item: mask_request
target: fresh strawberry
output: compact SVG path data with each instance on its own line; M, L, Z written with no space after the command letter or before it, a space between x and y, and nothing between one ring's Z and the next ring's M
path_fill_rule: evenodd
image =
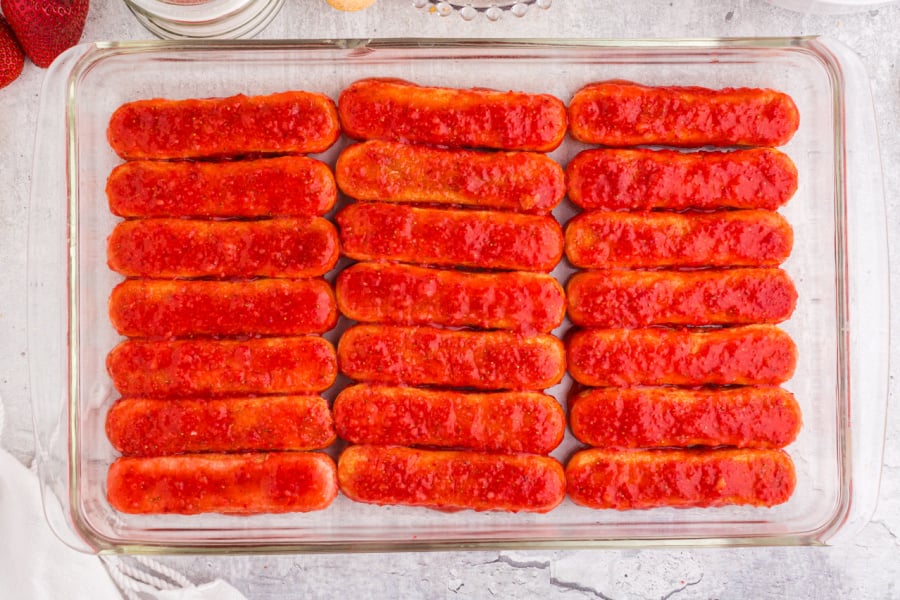
M8 21L26 54L38 67L47 68L58 55L78 42L83 32L90 0L0 0L0 5Z
M0 15L0 88L4 87L16 79L22 71L24 63L24 55L11 29L4 18Z

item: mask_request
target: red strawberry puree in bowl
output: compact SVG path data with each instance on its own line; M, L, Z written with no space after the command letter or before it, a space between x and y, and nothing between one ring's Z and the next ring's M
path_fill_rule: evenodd
M143 25L154 34L162 38L175 39L239 38L252 37L264 29L280 10L284 0L124 0L128 6Z

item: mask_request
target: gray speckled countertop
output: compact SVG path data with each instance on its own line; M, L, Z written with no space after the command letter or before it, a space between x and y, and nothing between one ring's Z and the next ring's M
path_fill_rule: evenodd
M879 505L871 523L849 542L826 548L654 549L535 552L477 552L294 556L164 557L164 561L199 582L223 576L251 598L451 598L528 597L576 599L725 598L900 598L900 420L892 406L888 415L886 448ZM411 0L381 0L364 12L349 15L329 10L323 0L287 0L285 8L260 38L429 37L504 37L605 38L782 36L824 34L841 41L859 54L872 80L883 165L890 239L900 239L900 123L900 6L875 8L850 15L805 15L776 8L760 0L727 1L685 0L555 0L551 9L493 23L482 18L468 24L456 16L445 18L414 8ZM27 351L25 325L26 227L33 143L42 71L29 64L20 79L0 93L0 325L0 394L6 407L6 424L0 442L27 465L34 458L27 378ZM150 38L120 0L93 0L83 40ZM895 326L891 333L891 354L900 357L900 340ZM895 276L892 313L900 316L900 297ZM896 399L897 360L891 368L892 401ZM891 264L898 265L897 245L890 248Z

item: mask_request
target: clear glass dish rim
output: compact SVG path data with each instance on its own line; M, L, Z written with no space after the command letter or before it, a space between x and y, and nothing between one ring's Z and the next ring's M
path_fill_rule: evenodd
M438 39L413 38L393 39L288 40L221 41L217 40L96 42L79 46L82 52L66 78L66 108L67 164L77 164L76 133L72 103L78 78L98 60L112 55L174 50L189 52L217 50L330 49L445 49L482 47L490 50L534 48L549 50L560 48L658 49L667 47L709 49L773 48L800 47L815 43L819 36L794 37L637 39L629 40L593 39ZM222 543L184 544L132 544L97 538L88 526L78 520L76 486L70 484L67 515L78 534L91 541L94 551L105 553L297 553L458 550L469 549L554 549L621 547L799 545L819 545L836 533L849 517L852 508L848 500L833 513L833 519L818 530L784 535L751 534L734 537L649 537L582 539L545 539L497 538L467 541L434 539L422 542L373 541L351 542L343 541L302 543L277 541L270 543L227 541ZM69 416L68 471L69 481L75 481L78 450L76 445L77 411L77 382L78 345L73 343L78 329L78 241L76 200L70 192L67 207L68 325L67 342ZM846 223L845 156L844 128L835 123L835 147L844 151L836 153L835 207L839 214L836 223L839 234ZM837 247L841 278L836 285L842 325L849 321L847 238L842 236ZM844 462L841 469L842 498L850 498L849 410L842 406L839 431ZM844 111L843 82L839 60L823 61L835 83L835 119L839 120ZM839 370L849 375L848 342L844 340L838 347ZM66 181L69 190L77 190L78 168L68 168ZM849 403L849 395L843 394L843 404ZM39 435L37 420L34 434Z

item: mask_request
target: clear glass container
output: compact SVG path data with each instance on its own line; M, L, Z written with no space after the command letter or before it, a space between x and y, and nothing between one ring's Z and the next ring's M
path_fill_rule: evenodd
M35 418L37 460L47 517L55 531L70 545L91 552L292 552L665 545L820 544L859 530L874 510L880 474L888 384L888 274L885 217L878 145L868 79L857 57L838 43L822 38L611 41L473 41L419 40L303 42L175 42L83 44L66 52L48 71L42 93L30 213L28 315L30 385ZM567 501L546 515L434 511L409 507L364 505L339 497L328 510L307 514L232 516L122 515L106 501L105 477L116 454L104 435L105 413L117 396L104 367L106 354L120 340L107 318L107 298L120 278L106 267L106 239L117 221L108 210L104 192L106 177L119 160L106 143L106 128L112 111L126 101L155 97L184 98L268 93L305 88L337 97L341 89L359 78L398 77L429 85L476 86L550 93L566 101L583 85L595 80L628 79L653 85L760 86L783 90L793 97L801 113L801 128L785 148L800 170L800 189L782 212L795 228L795 248L785 267L796 283L800 298L794 316L783 326L798 344L800 360L794 378L786 385L800 401L805 423L797 441L787 448L797 466L798 486L789 502L774 508L660 509L626 512L589 510ZM551 156L565 165L583 146L568 138ZM564 462L579 446L570 433L553 455ZM568 377L551 391L563 404L572 381ZM572 216L574 208L566 201L554 213L562 223ZM332 164L346 139L319 157ZM563 282L573 270L563 262L554 273Z
M523 17L532 6L547 10L551 5L553 0L413 0L416 7L421 8L427 8L436 12L442 16L448 16L456 12L465 20L470 21L481 15L492 21L496 21L502 18L504 14L509 13L517 17Z
M284 0L124 0L127 5L141 23L150 31L159 37L170 39L227 39L250 38L262 31L271 21L283 6Z

